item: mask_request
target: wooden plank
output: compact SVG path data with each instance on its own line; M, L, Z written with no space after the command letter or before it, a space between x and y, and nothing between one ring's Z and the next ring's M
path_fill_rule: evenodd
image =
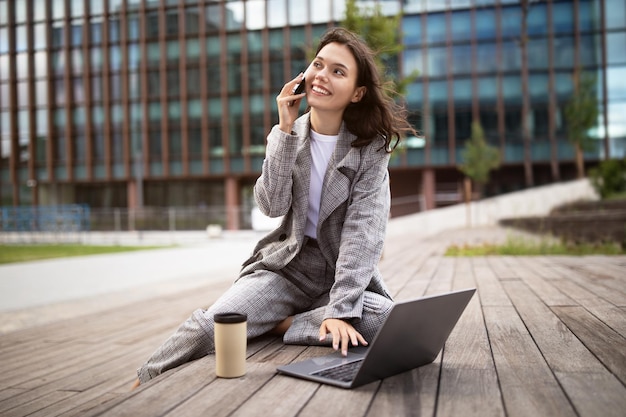
M510 306L511 304L503 289L499 279L491 268L490 269L485 257L477 257L471 259L473 272L480 299L483 306Z
M626 384L626 351L624 348L626 345L626 338L620 335L597 318L581 307L554 307L553 309L559 317L593 354L596 357L624 384Z
M523 323L512 306L483 306L483 310L491 345L496 368L507 415L511 417L524 416L534 417L539 416L576 416L575 411L563 392L549 367L546 363Z
M276 368L279 364L288 363L295 359L307 347L301 346L284 346L280 341L276 341L254 355L248 360L246 377L232 379L215 378L195 394L170 411L167 415L178 416L199 416L203 415L220 416L225 416L235 411L269 381L276 377ZM284 397L286 392L282 392L278 398Z
M549 280L537 273L537 270L542 270L535 257L518 257L514 260L510 259L510 264L517 272L520 278L545 304L550 306L555 305L575 305L575 302L560 291L560 289L553 284L553 280ZM542 271L547 275L553 275L546 271Z
M503 416L505 413L502 401L494 400L500 398L497 376L491 353L480 302L478 295L474 295L452 332L445 346L443 354L443 363L439 385L439 394L437 404L437 415L448 416L453 415L476 416ZM471 269L471 265L468 259L455 258L454 290L475 287L474 278Z
M507 282L505 287L517 310L548 364L557 377L577 411L581 415L609 415L617 403L626 405L626 390L612 374L596 359L597 353L588 349L580 341L580 336L573 334L553 312L534 294L522 282ZM585 310L579 307L553 307L554 311L565 309ZM596 395L600 391L604 395Z
M441 359L439 356L433 363L383 380L365 415L369 417L388 416L431 416L435 415L438 381L441 363Z
M556 257L555 263L552 267L558 271L560 275L565 277L598 296L607 300L613 304L619 306L626 306L626 296L620 292L614 290L605 286L600 282L587 275L579 269L572 259L565 257Z

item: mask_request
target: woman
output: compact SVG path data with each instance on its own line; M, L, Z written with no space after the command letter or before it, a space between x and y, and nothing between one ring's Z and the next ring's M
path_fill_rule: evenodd
M152 356L138 371L139 381L143 383L165 371L213 352L213 316L217 313L238 312L247 314L248 339L270 332L282 335L286 344L330 344L346 356L349 345L367 345L385 319L393 303L377 268L382 251L390 205L390 194L387 167L390 153L404 132L415 133L406 120L405 113L385 93L371 52L362 40L344 29L335 28L328 31L322 38L315 58L305 72L286 84L278 96L279 123L270 131L262 173L254 188L254 194L261 211L271 217L284 216L280 226L260 240L231 288L207 310L198 309ZM298 118L299 104L306 95L309 111ZM304 93L292 93L300 82L305 82Z

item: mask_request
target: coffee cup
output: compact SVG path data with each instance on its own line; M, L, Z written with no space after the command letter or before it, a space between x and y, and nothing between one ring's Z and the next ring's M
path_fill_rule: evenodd
M247 315L234 312L220 313L214 315L215 358L216 366L216 376L223 378L235 378L245 375L246 371L247 324Z

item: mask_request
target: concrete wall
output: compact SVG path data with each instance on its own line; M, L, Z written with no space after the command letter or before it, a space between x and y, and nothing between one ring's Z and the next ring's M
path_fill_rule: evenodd
M599 199L587 178L574 181L554 184L538 187L502 195L467 204L461 204L391 219L389 223L387 236L391 238L408 233L414 234L418 237L427 236L438 233L444 230L471 227L496 226L500 219L527 216L540 216L548 214L556 206L580 200L594 200Z

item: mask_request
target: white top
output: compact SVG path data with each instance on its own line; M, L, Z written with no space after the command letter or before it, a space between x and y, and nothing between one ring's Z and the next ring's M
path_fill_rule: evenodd
M307 221L305 229L305 235L317 239L317 226L319 218L319 212L321 201L321 196L324 179L327 168L339 136L338 135L330 136L320 134L310 129L310 145L312 158L311 173L311 178L309 190Z

